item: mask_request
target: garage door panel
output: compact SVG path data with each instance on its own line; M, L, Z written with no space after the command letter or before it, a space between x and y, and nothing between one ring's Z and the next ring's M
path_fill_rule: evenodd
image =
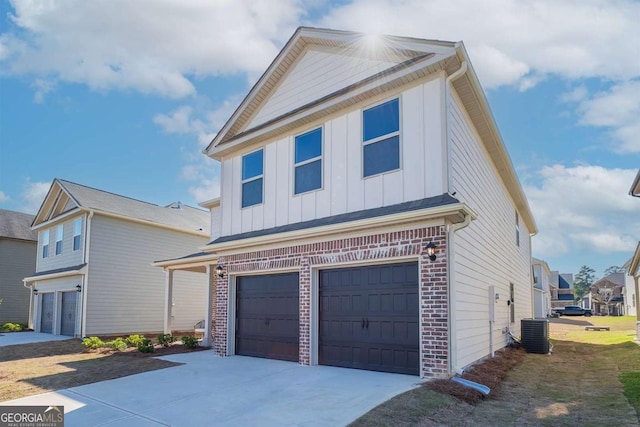
M320 299L320 319L319 360L321 364L418 375L419 346L418 319L419 308L418 291L418 271L417 262L396 264L336 269L321 271L319 277ZM350 295L351 304L344 302L344 297ZM338 309L337 296L343 302Z
M236 354L285 360L298 361L299 355L299 279L297 273L239 277L236 282L237 291L236 314Z

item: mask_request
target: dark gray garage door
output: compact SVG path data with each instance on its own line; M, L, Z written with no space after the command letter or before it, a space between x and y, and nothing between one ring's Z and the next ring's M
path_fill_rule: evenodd
M299 355L299 284L298 273L288 273L254 276L239 277L236 282L237 290L236 325L236 354L292 361L298 361Z
M74 336L75 332L76 314L76 304L78 293L76 292L62 292L62 301L61 330L59 334L69 336Z
M320 310L319 363L326 365L419 375L419 308L418 263L407 263L324 270L319 275Z
M54 299L54 293L43 293L41 301L42 301L41 316L40 331L46 333L53 333L53 321Z

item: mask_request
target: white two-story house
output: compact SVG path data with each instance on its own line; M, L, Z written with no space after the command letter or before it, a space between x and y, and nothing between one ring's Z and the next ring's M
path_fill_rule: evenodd
M166 262L160 266L200 268L212 277L210 316L207 323L216 352L221 355L244 355L432 377L444 377L506 346L505 327L519 334L520 319L532 317L532 285L530 236L536 233L536 225L480 85L462 43L442 42L400 37L375 37L349 32L300 27L205 150L206 154L222 163L218 237L191 256Z
M38 234L38 241L35 273L23 280L32 290L30 325L35 331L72 336L116 335L140 332L147 333L163 331L165 319L165 276L162 271L152 266L154 260L172 257L209 241L209 216L207 212L177 203L166 206L160 206L55 178L31 226ZM177 282L169 303L169 316L176 330L193 330L193 325L206 315L207 280L197 273L184 273Z

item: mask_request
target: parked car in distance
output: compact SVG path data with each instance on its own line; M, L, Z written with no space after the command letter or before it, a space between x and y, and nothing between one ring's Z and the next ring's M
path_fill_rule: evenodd
M579 306L571 305L563 308L554 310L555 314L562 316L586 316L588 317L592 315L592 310L583 308Z

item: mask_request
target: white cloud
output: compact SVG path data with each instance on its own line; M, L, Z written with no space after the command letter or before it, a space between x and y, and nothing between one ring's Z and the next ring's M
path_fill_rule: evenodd
M634 80L613 85L608 91L598 93L590 97L580 93L583 98L573 97L578 102L578 111L581 117L579 124L609 129L611 137L617 144L615 148L621 152L631 152L636 153L640 152L640 80ZM572 94L567 94L565 98L571 99Z
M542 0L538 1L502 0L483 2L472 0L447 1L443 0L405 0L400 8L395 0L356 0L335 8L320 21L323 26L389 34L408 35L424 38L457 41L464 41L483 86L487 89L507 84L522 87L522 81L535 76L539 79L548 73L570 78L598 77L617 80L629 79L640 75L640 57L628 54L636 51L640 34L640 3L632 0ZM530 79L523 88L534 83Z
M629 169L607 169L599 166L583 165L568 167L559 164L541 168L536 175L540 183L536 185L525 185L525 190L539 228L539 234L533 238L534 254L542 254L546 257L570 253L577 254L595 251L599 253L632 252L640 236L640 219L637 214L639 207L638 200L627 195L637 170Z
M0 203L6 203L10 201L10 197L7 194L0 190Z
M50 81L43 79L38 78L32 83L32 87L35 91L34 96L34 101L36 104L40 104L44 103L44 99L46 95L54 89L56 85L55 82Z
M22 193L20 194L23 201L22 211L35 214L37 212L46 196L51 184L50 182L31 182L27 179L26 183L24 184Z
M241 72L261 72L277 53L280 43L289 37L303 12L295 0L281 0L275 8L270 0L201 1L195 0L174 1L170 0L112 0L48 2L23 0L11 2L14 10L11 18L19 30L0 34L0 72L7 74L30 75L51 80L85 84L96 90L105 91L113 89L130 90L176 98L192 95L196 90L190 79L199 76Z

